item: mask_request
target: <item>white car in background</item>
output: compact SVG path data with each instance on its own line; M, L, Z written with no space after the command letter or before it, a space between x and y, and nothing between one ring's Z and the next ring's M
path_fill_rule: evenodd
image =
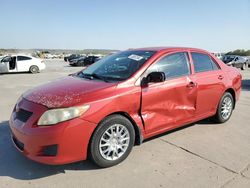
M5 56L0 62L0 73L4 73L21 72L26 72L37 73L45 69L46 66L41 59L36 58L31 56L23 55L14 55L10 56Z
M216 55L214 56L221 60L223 59L224 55L223 53L221 53L215 52L211 54Z

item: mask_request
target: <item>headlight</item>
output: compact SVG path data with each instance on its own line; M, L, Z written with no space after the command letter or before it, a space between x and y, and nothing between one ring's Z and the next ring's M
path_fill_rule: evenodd
M57 109L52 109L45 112L40 118L38 122L38 125L50 125L57 124L57 123L72 119L80 116L88 110L90 106L88 105L82 105L84 106L73 107Z

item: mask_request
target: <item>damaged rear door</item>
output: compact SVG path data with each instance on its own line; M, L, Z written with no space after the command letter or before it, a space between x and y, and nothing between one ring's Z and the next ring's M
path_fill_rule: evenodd
M196 108L197 88L196 84L195 79L191 73L190 64L187 52L178 52L166 55L165 55L152 65L149 68L144 75L146 76L152 72L164 72L166 79L164 82L156 83L150 83L146 86L142 88L142 94L141 113L145 126L146 133L151 133L174 127L190 120L194 117Z

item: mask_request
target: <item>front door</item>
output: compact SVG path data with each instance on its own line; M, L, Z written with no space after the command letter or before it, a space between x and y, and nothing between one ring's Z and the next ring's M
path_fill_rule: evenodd
M197 87L195 82L195 78L191 74L190 65L187 52L179 52L166 55L161 58L155 63L149 67L145 74L145 76L152 72L164 72L166 77L166 81L159 83L149 83L148 86L142 88L142 98L141 111L142 117L144 121L146 133L152 133L163 130L173 128L186 122L193 118L195 113L196 107Z
M12 59L10 56L7 56L3 58L0 63L0 73L5 73L9 72L9 66Z

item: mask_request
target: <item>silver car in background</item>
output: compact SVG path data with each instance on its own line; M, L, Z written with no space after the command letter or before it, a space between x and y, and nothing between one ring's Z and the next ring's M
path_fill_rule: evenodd
M247 66L247 59L245 57L233 55L226 55L225 57L224 55L223 62L229 66L233 66L234 67L242 69L240 70L245 70Z

